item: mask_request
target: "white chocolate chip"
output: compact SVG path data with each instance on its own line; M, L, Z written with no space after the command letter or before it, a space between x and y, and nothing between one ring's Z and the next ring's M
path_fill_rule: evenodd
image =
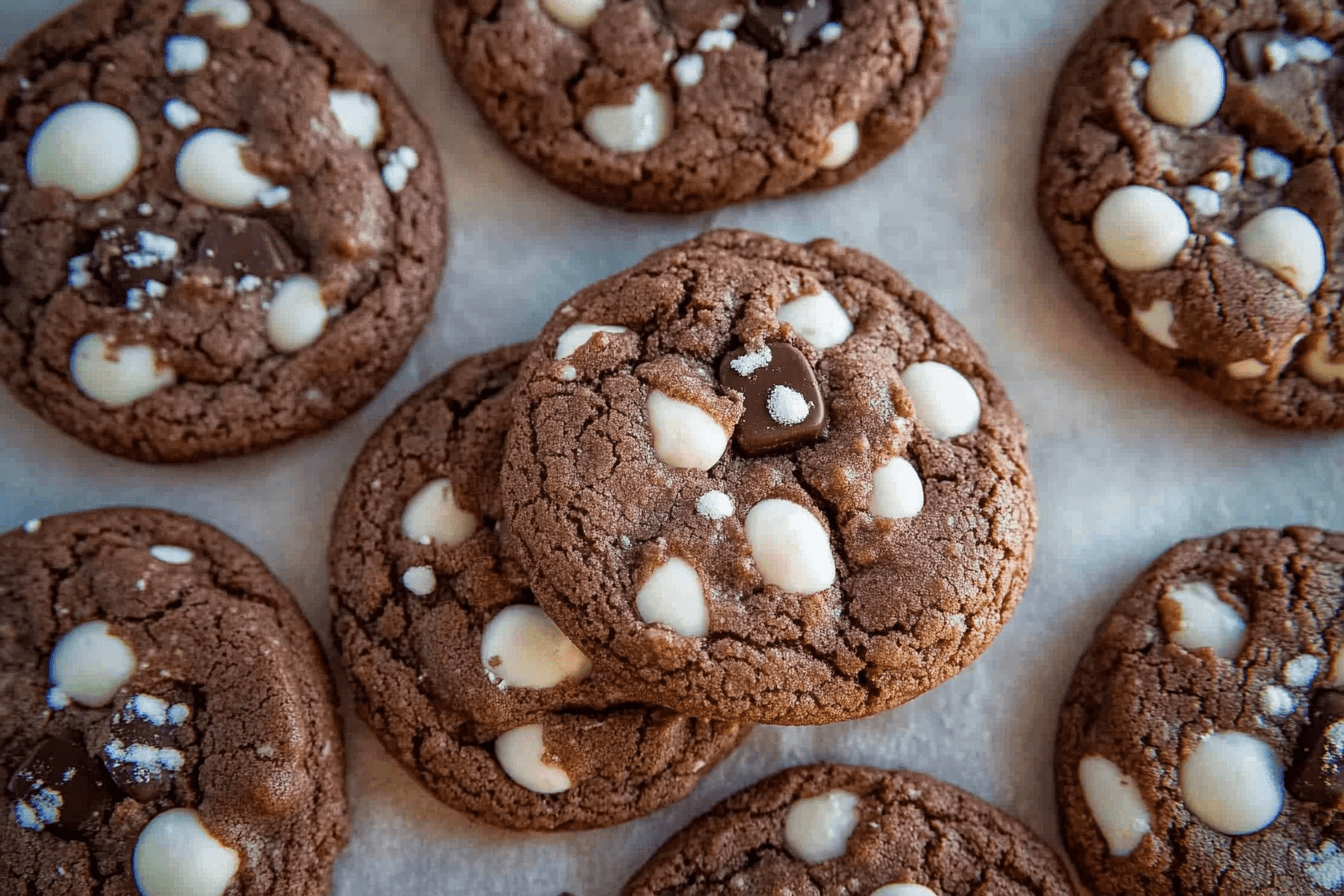
M737 10L732 10L722 15L718 24L718 28L726 30L734 30L740 25L744 17L743 11Z
M435 573L429 566L415 566L407 569L402 575L402 584L410 592L418 596L426 596L433 593L437 585Z
M707 53L714 50L726 51L732 48L736 42L736 36L732 30L724 29L716 29L703 32L699 35L696 45L696 50L700 53Z
M1298 59L1306 62L1318 64L1327 61L1333 57L1333 50L1330 44L1316 37L1306 37L1298 41L1293 49Z
M463 509L457 504L450 480L443 478L426 483L408 502L403 512L401 522L403 534L409 539L423 544L438 543L450 548L459 546L479 527L479 521L476 516Z
M181 188L193 198L208 204L225 208L247 208L256 205L258 194L273 188L273 184L266 178L254 173L246 167L241 152L249 143L242 135L225 130L210 128L196 133L183 144L176 159L176 177Z
M267 312L266 324L268 339L272 346L282 352L295 352L314 343L324 330L328 317L328 310L323 301L320 285L313 277L303 274L298 274L288 278L277 286Z
M708 470L718 462L727 446L729 435L717 421L702 409L692 404L676 400L657 390L648 393L647 412L656 458L670 466L680 468Z
M558 360L567 358L574 354L579 348L585 345L598 333L608 333L613 334L630 333L630 329L620 326L580 323L571 326L562 333L558 340L554 357Z
M76 386L88 397L109 407L126 406L176 381L176 375L172 369L160 363L153 348L145 345L113 346L109 338L101 334L91 333L77 341L72 350L70 364L71 376Z
M899 375L915 407L916 418L924 424L935 438L946 440L973 432L978 428L981 411L980 400L972 384L956 369L938 362L915 363Z
M1241 732L1212 733L1198 743L1180 765L1178 778L1182 798L1192 813L1214 830L1227 835L1244 835L1263 829L1276 819L1283 805L1283 770L1272 748L1264 742Z
M833 790L818 796L797 800L790 808L785 820L784 837L786 847L795 857L809 864L817 864L845 855L849 838L857 826L859 797L849 791Z
M70 705L71 699L68 694L57 687L53 687L48 690L46 698L46 703L49 708L54 711L59 711L65 709Z
M1079 765L1079 777L1085 802L1114 856L1130 855L1151 828L1150 814L1135 782L1121 771L1117 765L1104 757L1092 755L1083 757Z
M1131 63L1129 67L1132 76L1140 80L1146 79L1150 72L1150 66L1145 60L1135 58Z
M829 587L834 583L836 575L835 563L829 536L819 521L805 508L790 501L779 499L767 499L754 506L748 514L745 526L754 561L764 581L785 591L800 594L811 594Z
M25 533L29 534L33 534L37 532L41 529L42 523L42 519L30 519L23 524L22 528Z
M237 852L221 843L203 826L196 810L178 808L166 811L153 818L140 833L133 854L133 868L136 884L142 896L222 896L232 883L239 868L240 858Z
M1209 177L1209 182L1214 190L1221 193L1229 189L1232 183L1232 176L1228 171L1220 170L1212 173Z
M783 426L797 425L807 419L810 413L811 406L801 393L785 385L776 385L771 390L766 400L767 411L774 422Z
M817 349L822 351L846 341L853 332L853 325L843 308L831 293L823 290L786 302L777 312L777 320L789 324L796 333Z
M1320 660L1314 656L1309 654L1302 654L1286 664L1284 671L1284 681L1294 687L1305 688L1309 687L1315 678L1320 668Z
M894 519L905 519L917 516L924 507L924 489L918 473L910 462L902 457L895 457L878 468L873 475L873 486L869 507L870 513L875 517Z
M1148 186L1130 185L1113 191L1099 205L1093 217L1092 233L1099 250L1111 265L1124 271L1153 271L1170 267L1184 247L1190 235L1189 220L1180 205L1164 192Z
M1194 127L1211 119L1221 106L1225 90L1225 74L1222 58L1208 40L1198 34L1189 34L1157 49L1154 53L1146 88L1147 110L1159 120L1182 127Z
M697 500L696 507L698 514L714 521L722 520L732 516L735 511L735 505L733 500L728 494L718 490L712 490L705 493Z
M91 267L93 259L91 255L86 254L70 258L67 264L67 282L70 287L76 289L83 289L92 283Z
M1217 657L1235 661L1244 646L1247 637L1245 624L1234 608L1220 599L1212 584L1202 581L1195 581L1168 588L1165 596L1179 606L1179 618L1176 629L1167 633L1172 642L1192 651L1209 647Z
M704 59L701 55L692 53L679 58L672 68L673 77L680 87L687 88L697 85L703 78L705 67Z
M1263 56L1271 72L1277 72L1294 60L1295 55L1293 48L1278 40L1273 40L1264 47Z
M359 91L341 90L330 90L328 97L328 105L342 131L353 139L361 148L368 149L373 147L382 132L381 109L376 99L368 94Z
M567 791L572 785L569 775L562 769L545 761L544 734L542 724L531 724L512 729L500 735L495 742L496 758L508 776L518 784L536 793L553 794Z
M203 38L191 35L173 35L166 40L164 49L166 70L170 74L184 74L199 71L207 64L209 57L209 46Z
M856 122L849 121L838 125L826 138L826 153L818 163L819 167L830 170L839 168L851 161L859 148L860 132Z
M159 561L173 565L184 565L190 563L194 556L193 552L183 547L170 545L154 545L148 550L152 557Z
M290 190L284 186L271 186L258 192L255 197L258 205L268 209L277 207L289 201L291 197Z
M839 39L843 32L843 26L837 22L829 22L821 27L817 33L818 39L824 44L829 44L834 42Z
M1275 207L1262 212L1249 222L1239 233L1238 241L1242 255L1268 268L1293 287L1304 297L1310 296L1321 285L1325 270L1325 252L1322 238L1312 219L1296 209L1287 207Z
M81 199L97 198L116 191L133 175L140 161L140 140L134 121L121 109L98 102L78 102L58 108L38 128L29 144L26 160L27 173L35 187L54 186L64 189Z
M247 0L187 0L184 10L188 16L214 15L219 26L232 30L244 26L251 20L251 11Z
M1224 231L1217 231L1210 237L1211 241L1219 245L1230 247L1236 245L1236 240L1229 234Z
M49 660L49 678L53 685L69 698L84 705L94 707L105 706L136 670L136 656L128 643L110 632L108 622L92 621L77 626L58 641Z
M1248 167L1252 176L1258 180L1264 181L1275 187L1283 187L1291 178L1293 169L1292 162L1284 156L1267 148L1256 148L1250 152L1248 159Z
M1268 365L1254 358L1250 358L1228 363L1225 369L1233 379L1253 379L1263 376L1269 369Z
M1215 190L1199 185L1191 185L1186 188L1185 194L1187 200L1195 210L1196 214L1205 217L1213 217L1219 214L1221 209L1221 198Z
M670 132L672 115L669 100L648 83L639 85L631 104L598 106L588 112L583 121L584 129L590 138L600 145L615 152L639 152L649 150L663 142Z
M560 630L539 606L518 604L505 607L486 625L482 635L480 654L484 669L503 687L534 689L550 688L568 679L581 680L591 675L592 663Z
M1134 321L1149 338L1169 349L1177 349L1178 345L1171 331L1174 321L1174 311L1172 303L1166 300L1155 300L1147 310L1132 308L1132 314Z
M605 0L541 0L541 6L550 16L563 26L578 31L586 29L592 24L600 10L605 6Z
M1296 700L1291 693L1277 685L1269 685L1261 692L1261 708L1266 715L1274 719L1282 719L1292 714L1296 706Z
M704 637L709 631L708 609L701 580L695 569L683 559L674 557L655 570L636 595L636 608L642 620L649 624L660 623L687 637Z

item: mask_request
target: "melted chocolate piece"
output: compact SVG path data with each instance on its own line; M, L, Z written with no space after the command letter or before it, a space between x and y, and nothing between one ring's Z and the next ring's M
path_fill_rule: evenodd
M167 718L168 703L141 695L133 695L110 718L110 740L103 746L102 757L108 773L119 788L137 801L145 803L167 794L177 773L182 767L183 755L179 747L176 724ZM140 711L146 699L153 701L149 712Z
M1243 78L1251 80L1269 72L1270 68L1265 55L1265 48L1277 39L1290 46L1295 40L1283 30L1241 31L1230 39L1227 46L1227 55L1232 65Z
M293 251L284 238L272 225L261 219L225 214L217 217L207 226L198 243L196 252L198 260L212 265L226 277L240 278L248 274L265 280L279 279L297 270L298 265Z
M1287 776L1288 789L1296 798L1338 810L1344 809L1344 693L1336 691L1321 691L1314 696L1311 703L1308 723L1299 736L1295 761Z
M79 745L61 737L50 736L39 743L10 780L9 791L19 801L13 818L25 827L38 830L49 829L71 837L100 823L111 796L111 782L104 768Z
M839 16L839 5L829 0L749 0L740 29L745 35L771 53L778 55L795 56L809 45L822 27Z
M765 345L770 357L765 360L765 352L752 353L743 348L729 354L720 365L719 378L724 387L745 395L744 411L735 432L736 445L746 455L757 456L794 450L820 439L826 429L827 411L814 372L804 355L789 343L770 342Z
M154 281L167 286L173 281L181 249L173 237L150 230L130 229L119 226L101 232L99 245L95 252L100 277L113 291L117 299L123 299L131 289L143 289L148 282Z

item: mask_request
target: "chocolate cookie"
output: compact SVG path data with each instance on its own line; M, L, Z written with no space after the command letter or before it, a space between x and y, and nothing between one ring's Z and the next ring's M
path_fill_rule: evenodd
M1337 135L1344 132L1343 61L1334 52L1344 30L1339 2L1301 3L1284 0L1113 0L1080 39L1061 72L1046 130L1038 191L1038 211L1067 269L1115 334L1144 361L1267 423L1296 428L1344 427L1344 315L1340 311L1344 277L1337 264L1344 234L1344 208L1337 166L1344 157Z
M751 730L748 724L705 721L633 702L618 681L592 671L592 664L555 626L529 595L526 572L508 551L509 532L500 525L499 469L509 414L510 387L528 347L522 344L469 358L407 400L367 443L353 469L338 505L330 554L335 632L354 687L358 711L390 752L440 800L487 823L525 831L606 827L649 813L684 797Z
M495 4L468 0L438 0L437 27L449 64L482 115L514 153L560 187L593 201L641 211L688 212L844 183L864 173L910 137L941 90L953 32L947 0L678 0L504 0Z
M86 0L41 27L12 50L0 69L0 374L20 400L65 431L102 450L145 461L181 461L252 452L330 426L366 403L394 373L430 315L445 255L445 203L435 150L395 84L324 15L295 0Z
M623 896L689 896L732 893L736 896L775 896L782 893L863 896L1071 896L1075 894L1061 861L1026 826L968 792L921 774L833 764L821 764L785 770L725 800L669 840L622 890Z
M333 862L347 839L347 819L342 742L333 688L321 649L293 599L253 554L218 531L196 520L158 510L105 509L33 521L0 537L0 782L7 786L0 826L0 892L31 894L140 894L144 896L309 896L328 892Z
M1065 840L1083 879L1098 896L1241 896L1245 894L1323 894L1344 888L1344 658L1344 535L1306 528L1241 530L1181 543L1158 559L1117 603L1078 665L1061 715L1056 756L1059 807Z
M870 715L910 699L952 676L984 651L1020 600L1031 563L1037 514L1021 422L977 344L946 312L873 257L824 240L800 246L745 231L717 231L668 249L583 291L557 309L520 374L503 476L505 512L532 576L538 601L579 647L643 689L646 699L696 715L784 724L817 724Z

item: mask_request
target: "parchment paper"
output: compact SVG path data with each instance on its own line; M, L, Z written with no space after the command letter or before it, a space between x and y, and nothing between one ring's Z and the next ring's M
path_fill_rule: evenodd
M351 711L343 678L353 836L335 871L337 896L433 894L611 895L666 837L723 797L782 767L819 759L918 769L959 785L1014 813L1058 848L1051 767L1056 712L1076 659L1119 592L1161 551L1181 539L1241 526L1302 523L1344 530L1344 434L1306 435L1271 431L1142 366L1115 341L1063 276L1033 211L1037 149L1052 82L1068 48L1104 0L962 0L953 60L943 96L909 145L858 182L829 192L682 218L635 216L587 204L553 188L501 149L442 64L430 25L432 0L319 0L375 57L390 67L437 139L447 174L451 222L450 261L433 320L398 376L368 408L331 432L252 458L178 467L147 467L101 455L52 429L0 391L0 529L35 517L111 504L148 504L197 515L251 546L292 589L330 650L325 565L328 524L345 474L363 441L402 398L464 355L534 335L556 304L587 283L632 264L651 251L717 225L749 227L792 240L828 236L879 255L959 318L983 345L1028 425L1041 513L1035 568L1022 607L982 659L945 685L903 707L868 720L816 728L761 728L687 800L648 818L605 831L566 835L516 835L481 826L436 802L389 758ZM2 0L0 45L4 48L66 4L59 0Z

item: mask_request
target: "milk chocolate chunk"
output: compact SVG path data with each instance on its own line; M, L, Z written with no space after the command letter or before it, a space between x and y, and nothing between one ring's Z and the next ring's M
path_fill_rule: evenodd
M239 278L250 275L266 280L277 279L297 270L298 266L294 253L284 238L272 225L262 219L233 215L220 215L207 226L197 246L197 260L211 264L225 276Z
M795 56L808 46L822 27L839 15L839 5L829 0L749 0L746 12L740 27L744 34L773 54Z
M731 352L721 364L720 381L725 388L742 393L745 399L744 411L735 432L735 440L739 449L751 457L788 451L807 445L822 437L827 423L826 407L812 367L800 351L788 343L768 342L763 350L752 352L744 348Z
M1308 725L1299 736L1296 759L1288 775L1288 786L1293 795L1300 799L1338 810L1344 809L1344 693L1333 691L1321 691L1314 696L1311 703Z
M110 783L106 771L85 751L84 747L62 737L49 736L36 746L9 782L9 791L17 801L14 817L21 826L35 830L50 829L73 837L89 824L99 822L109 801Z
M141 230L119 226L104 230L100 235L100 242L94 253L100 275L119 301L133 288L143 289L151 280L166 286L173 281L179 250L177 241L170 236L149 230Z
M110 719L110 740L102 747L102 758L109 774L120 789L139 802L147 802L167 794L175 776L183 768L184 758L178 742L178 726L181 720L175 713L180 704L170 707L166 701L148 695L136 694L125 701Z

